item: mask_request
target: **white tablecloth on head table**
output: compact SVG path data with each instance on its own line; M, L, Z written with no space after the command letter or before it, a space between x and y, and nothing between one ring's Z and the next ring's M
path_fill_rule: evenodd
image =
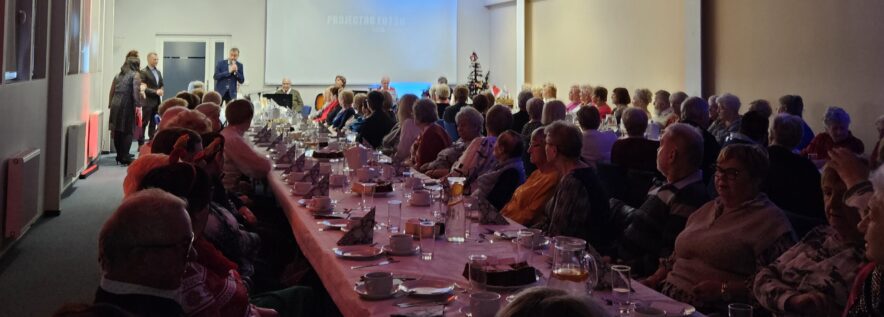
M307 209L296 202L302 197L291 195L290 186L283 181L280 171L272 171L268 178L271 189L285 212L300 248L311 264L343 316L387 316L402 310L393 305L400 299L370 301L361 299L354 290L354 286L363 274L374 271L387 271L395 274L418 278L448 280L467 287L469 281L461 275L470 254L483 254L500 257L513 257L513 244L505 241L480 243L475 237L462 244L447 243L442 239L437 240L433 261L423 261L417 256L395 256L400 262L388 265L354 270L349 267L379 262L382 258L367 261L347 260L336 257L332 251L343 234L339 231L318 231L322 227ZM378 222L385 222L387 215L387 201L395 199L403 201L402 221L411 218L430 218L433 207L411 207L403 200L401 192L395 192L383 197L375 197L376 215ZM645 302L678 303L634 281L634 299ZM344 194L338 189L332 189L330 194L333 199L339 200L336 210L344 208L355 208L362 199L356 194ZM459 316L458 309L468 305L468 296L458 296L457 300L445 308L446 316ZM523 227L517 224L501 226L480 226L474 223L471 228L475 232L485 232L489 230L517 229ZM550 276L546 256L535 256L531 264L541 271L544 276ZM385 230L375 231L374 240L378 246L387 245L390 234ZM604 298L609 294L598 291L595 296ZM610 312L614 311L613 306L607 306Z

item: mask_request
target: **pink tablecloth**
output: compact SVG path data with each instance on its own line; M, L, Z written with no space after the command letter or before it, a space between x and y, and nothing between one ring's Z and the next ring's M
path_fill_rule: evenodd
M476 253L504 257L511 257L513 253L512 243L504 241L479 243L477 238L468 239L467 243L457 244L448 243L443 240L437 240L434 260L424 261L415 256L398 256L394 258L401 262L383 266L352 270L351 266L373 263L382 260L363 261L347 260L336 257L331 250L336 247L336 243L343 233L339 231L319 231L322 227L307 209L297 203L301 197L291 195L289 185L282 181L280 172L272 172L269 178L270 186L285 211L300 247L316 271L333 300L344 316L387 316L401 310L393 305L398 299L372 301L362 300L353 289L356 283L364 273L375 271L387 271L411 277L448 280L465 286L469 283L461 274L468 256ZM677 303L665 296L634 282L635 293L632 298L645 302L671 306ZM336 210L356 207L360 200L357 194L345 194L334 188L331 193L332 198L339 200ZM375 197L376 213L379 221L386 221L387 213L386 201L394 199L403 200L400 193L395 192L383 197ZM403 203L402 220L410 218L429 218L433 207L413 207ZM468 304L467 296L458 296L457 301L445 308L446 316L460 316L459 309ZM506 226L480 226L474 223L471 228L473 232L484 232L488 229L495 230L520 228L518 224ZM544 276L548 276L549 270L545 256L534 256L532 264L543 272ZM389 233L385 230L375 231L374 241L381 247L389 242ZM608 295L604 292L596 292L595 296L603 298Z

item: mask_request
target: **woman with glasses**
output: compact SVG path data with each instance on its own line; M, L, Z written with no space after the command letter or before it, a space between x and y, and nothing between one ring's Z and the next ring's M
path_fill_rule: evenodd
M704 313L719 312L726 309L728 302L753 302L750 287L756 272L771 263L796 242L790 224L783 211L769 200L766 195L760 192L760 186L769 166L767 154L762 148L753 145L737 144L724 148L718 157L714 183L719 197L702 206L689 217L684 229L676 239L673 255L660 268L657 272L646 280L645 284L658 288L669 297L693 305Z
M545 141L546 135L543 127L533 131L528 150L531 163L538 167L530 174L525 183L518 187L507 204L501 210L501 214L516 222L529 227L535 225L542 215L544 207L554 193L561 177L558 170L553 167L547 159L545 152Z

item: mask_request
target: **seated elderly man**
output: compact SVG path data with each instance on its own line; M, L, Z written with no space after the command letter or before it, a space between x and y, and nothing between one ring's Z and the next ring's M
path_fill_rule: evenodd
M278 94L284 94L291 95L292 103L292 108L296 110L300 110L304 104L300 92L292 87L291 80L288 78L283 78L281 86L276 92Z
M721 147L718 143L715 138L706 128L709 124L709 105L706 100L698 97L689 97L682 105L681 123L686 123L699 129L703 136L703 156L703 161L701 165L701 169L704 173L704 180L708 183L714 173L714 164L720 152Z
M451 171L452 167L463 154L467 147L475 139L481 136L482 129L484 126L484 119L481 113L471 107L467 106L462 108L456 117L457 127L460 138L450 146L440 151L434 160L419 167L418 170L433 178L439 178L448 175Z
M631 207L616 199L611 199L611 211L624 218L626 226L617 248L617 258L632 267L633 273L637 276L647 276L657 270L659 258L668 258L673 250L676 237L682 231L689 216L701 206L710 200L710 196L702 177L701 165L703 158L703 139L698 129L684 123L675 123L667 128L664 132L656 161L658 168L665 178L665 183L651 189L645 202L638 208Z
M843 201L847 188L834 169L827 167L823 170L822 187L825 197L828 225L823 225L815 228L798 243L780 256L771 264L761 269L755 274L753 291L756 299L763 307L780 315L799 315L840 316L848 299L849 291L858 270L865 261L863 234L858 228L861 217L857 209L845 205ZM800 121L791 122L797 131L801 131Z
M811 157L812 159L825 160L829 159L829 151L834 148L847 148L857 154L864 154L864 145L862 141L853 136L849 128L851 121L849 114L843 109L839 107L829 107L826 111L824 119L825 131L817 135L801 153Z
M647 113L640 108L633 107L626 110L623 116L623 123L626 129L627 134L626 138L619 139L613 144L611 152L611 160L612 164L627 168L653 172L657 172L655 160L660 142L651 140L645 138L644 133L647 128L648 122Z
M485 129L488 136L475 138L468 146L457 162L453 165L450 175L455 176L465 177L465 192L469 194L471 185L479 176L492 170L496 164L496 160L493 153L496 140L499 135L510 128L512 121L512 115L508 107L501 105L497 105L488 110L485 122Z
M520 136L514 132L507 130L498 137L494 147L493 154L496 162L491 170L479 176L472 185L472 189L471 196L478 199L485 199L497 210L501 210L510 199L515 191L521 184L525 182L525 173L522 159L523 145Z
M545 151L545 141L546 135L543 128L538 128L533 133L528 151L531 163L537 167L523 184L516 189L508 203L500 210L501 214L525 226L533 226L540 220L545 206L555 191L561 176L547 159Z
M678 115L674 111L670 102L671 94L665 90L659 90L654 93L654 98L653 102L654 106L654 113L653 122L663 129L670 123L677 121Z
M511 130L517 133L521 133L524 126L528 123L530 119L529 114L527 109L527 105L528 101L532 98L532 93L528 90L523 90L518 94L517 101L518 111L513 116L513 124Z
M716 98L716 101L718 105L720 124L709 126L709 132L716 137L719 144L724 144L727 136L734 132L739 132L741 125L741 118L739 112L741 104L740 99L736 96L730 93L726 93Z
M823 193L818 185L820 181L820 174L815 165L805 157L797 154L792 151L799 143L803 134L802 127L802 121L799 117L787 114L781 114L775 117L771 133L771 144L768 148L770 167L767 177L762 185L762 189L775 204L787 212L805 217L822 223L825 219L823 200ZM797 224L793 224L799 236L805 234L810 228L801 228Z
M779 104L778 113L787 113L802 118L803 128L803 136L797 148L800 151L807 147L815 136L813 131L802 117L804 108L803 98L799 95L785 95L779 98Z
M182 199L158 189L140 191L127 197L105 223L99 234L99 258L102 278L94 300L95 304L111 304L139 316L183 316L182 307L178 304L180 286L194 238L185 203Z
M610 162L612 146L617 139L617 135L611 132L602 132L598 131L601 121L599 114L599 110L595 107L582 107L577 112L577 120L582 131L583 137L583 147L581 156L584 161L593 165L597 163L606 163Z
M253 105L247 100L235 100L227 105L224 113L229 126L220 132L225 139L224 156L224 176L222 180L224 186L228 191L251 192L250 181L246 181L244 186L240 183L244 179L265 179L272 168L272 164L270 160L256 151L245 138L244 134L249 128L254 114Z

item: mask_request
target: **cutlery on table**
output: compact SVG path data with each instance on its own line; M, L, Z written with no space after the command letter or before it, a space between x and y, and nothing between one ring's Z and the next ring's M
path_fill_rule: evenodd
M377 263L370 264L357 266L351 266L351 269L358 269L370 267L381 266L399 262L399 261L392 258L389 258L385 260Z
M406 308L420 306L445 305L447 305L454 301L457 297L456 295L451 295L443 299L421 300L411 301L398 303L394 305L400 308Z

